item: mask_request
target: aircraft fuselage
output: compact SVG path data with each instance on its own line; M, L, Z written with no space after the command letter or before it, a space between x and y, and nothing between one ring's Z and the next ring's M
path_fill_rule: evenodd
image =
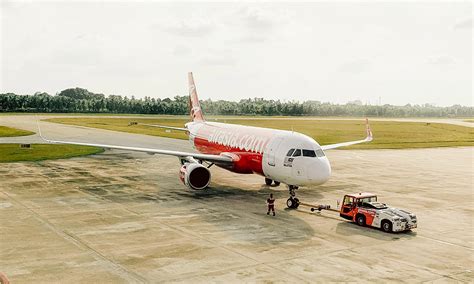
M289 131L214 122L191 122L185 125L189 131L189 139L195 149L204 154L222 155L231 157L234 161L232 165L217 165L236 173L247 174L255 173L280 182L297 186L304 185L316 185L324 183L329 179L331 172L330 164L319 144L313 139L300 133Z

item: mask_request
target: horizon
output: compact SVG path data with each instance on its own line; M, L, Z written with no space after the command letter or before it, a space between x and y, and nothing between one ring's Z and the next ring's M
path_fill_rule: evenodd
M359 100L365 105L432 105L442 107L457 105L472 107L472 2L399 3L369 2L263 3L169 3L146 2L134 3L48 2L28 2L2 1L1 6L2 35L0 91L33 95L36 91L54 94L71 86L81 86L88 90L101 90L101 93L140 98L148 97L164 99L187 93L186 73L193 70L200 99L238 101L249 98L260 98L284 101L316 101L341 104Z

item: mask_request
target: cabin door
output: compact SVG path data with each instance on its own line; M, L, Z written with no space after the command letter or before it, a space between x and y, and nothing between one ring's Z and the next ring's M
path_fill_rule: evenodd
M283 140L283 138L281 137L277 137L271 141L271 143L268 148L267 158L267 162L269 166L275 166L275 156L277 152L278 148Z

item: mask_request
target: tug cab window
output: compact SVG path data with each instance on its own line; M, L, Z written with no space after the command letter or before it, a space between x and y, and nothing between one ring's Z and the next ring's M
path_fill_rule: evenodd
M304 150L302 150L303 152L303 156L310 157L316 157L316 155L315 151L311 150L302 149Z
M291 156L295 150L296 149L290 149L287 154L286 156Z
M293 157L301 156L301 150L300 149L296 149L293 154Z
M349 214L347 213L351 212L352 208L354 204L354 198L349 196L345 196L343 202L342 206L343 212L344 213Z

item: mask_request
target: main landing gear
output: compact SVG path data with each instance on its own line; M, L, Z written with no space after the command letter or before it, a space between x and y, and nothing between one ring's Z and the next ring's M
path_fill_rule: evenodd
M273 179L265 178L265 184L269 186L273 185L272 184L273 181L275 186L279 186L280 184L280 182L276 181L271 180Z
M299 188L297 186L289 185L288 184L289 194L290 192L290 197L287 201L287 207L293 209L294 209L298 208L299 204L299 200L296 196L295 190Z

